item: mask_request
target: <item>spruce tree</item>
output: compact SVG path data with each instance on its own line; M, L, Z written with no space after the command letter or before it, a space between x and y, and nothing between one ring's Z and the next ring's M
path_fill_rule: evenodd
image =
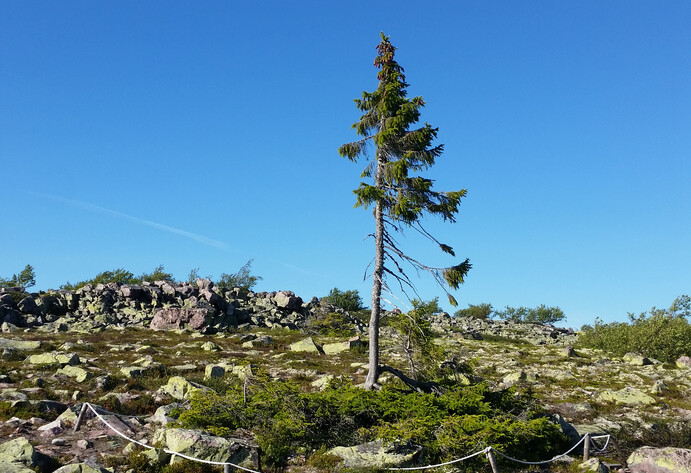
M434 238L421 224L421 218L427 214L436 215L454 223L460 201L467 191L438 192L432 189L433 181L418 174L431 167L442 153L443 145L432 145L439 130L426 123L422 127L411 129L419 120L420 111L424 104L422 97L407 98L407 84L403 69L394 59L396 48L390 43L389 38L382 33L374 64L378 70L378 88L373 92L365 92L354 102L363 115L353 126L361 139L340 146L338 154L355 162L364 156L368 162L361 176L370 182L361 182L356 191L356 206L374 207L375 231L373 235L375 243L371 313L369 328L369 370L365 385L366 390L375 387L381 371L398 371L379 365L379 324L381 312L381 295L383 289L389 290L385 280L387 276L395 280L403 292L415 289L405 270L407 266L428 271L444 289L452 306L457 302L444 286L457 289L471 267L468 259L459 264L445 268L427 266L402 251L392 235L406 228L416 230L436 244L443 252L455 256L452 248ZM368 159L367 148L374 147L374 159Z

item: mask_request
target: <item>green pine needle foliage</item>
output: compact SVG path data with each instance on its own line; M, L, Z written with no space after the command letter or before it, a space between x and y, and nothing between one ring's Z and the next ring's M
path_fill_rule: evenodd
M402 267L407 265L430 272L438 283L457 289L472 266L467 259L463 263L447 268L430 267L412 258L401 251L390 236L410 226L438 245L442 252L456 256L451 246L439 242L422 227L421 220L425 215L434 215L453 222L462 198L466 195L466 189L442 192L433 189L433 181L419 174L434 165L436 160L443 153L443 144L433 144L439 130L427 123L417 125L425 102L422 97L408 98L406 77L403 68L395 59L395 48L382 32L374 64L378 71L378 88L372 92L363 92L361 97L355 100L355 104L362 114L359 120L352 125L360 139L342 145L338 150L340 155L355 162L364 157L367 163L362 173L362 178L370 178L372 182L361 182L355 191L357 208L375 206L381 210L376 223L379 229L383 225L384 241L383 255L385 272L373 275L375 279L383 279L385 273L397 280L404 287L412 288L412 284ZM369 160L368 147L375 147L374 160ZM449 301L456 306L456 300L449 294Z
M531 399L510 390L493 393L485 383L467 387L451 387L443 395L404 392L388 386L379 391L366 391L352 385L349 380L335 379L321 392L308 392L292 381L273 380L261 376L243 390L243 384L238 381L224 395L213 392L194 394L189 409L180 415L178 422L183 427L204 429L218 435L230 435L239 428L253 431L263 454L263 460L268 466L281 469L291 456L325 450L332 447L354 445L380 438L391 440L409 440L424 447L421 463L446 461L490 445L507 454L527 460L543 460L565 450L569 443L556 425L549 422L540 412L533 409ZM521 412L518 418L512 412Z
M27 288L35 285L35 271L32 265L27 264L23 270L19 273L12 276L12 277L7 279L0 277L0 287L22 287Z

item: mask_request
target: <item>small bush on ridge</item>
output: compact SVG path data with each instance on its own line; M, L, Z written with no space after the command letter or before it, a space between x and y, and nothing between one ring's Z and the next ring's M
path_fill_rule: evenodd
M663 361L672 362L681 356L691 354L691 326L687 319L691 313L691 300L688 296L684 295L677 298L669 309L658 309L654 307L648 313L644 312L638 315L629 314L630 323L620 322L604 323L597 318L593 327L584 327L584 331L579 334L579 343L585 347L601 349L622 356L628 352L638 352L646 356Z

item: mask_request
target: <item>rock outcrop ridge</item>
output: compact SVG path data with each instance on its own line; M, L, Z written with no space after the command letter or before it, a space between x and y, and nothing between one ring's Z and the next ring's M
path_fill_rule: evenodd
M482 319L471 317L453 317L445 312L433 315L431 322L433 327L436 331L446 333L453 332L463 334L464 337L479 340L489 337L501 337L507 339L521 340L536 345L550 345L555 344L574 345L577 339L577 335L573 329L557 327L547 324L533 324L523 323L505 320Z
M218 288L209 279L198 279L194 284L165 281L146 282L141 285L126 285L115 283L83 286L75 291L52 291L37 293L27 293L21 288L7 288L0 290L0 323L4 324L4 331L10 331L15 327L28 327L51 331L79 330L92 332L110 326L131 327L149 327L155 329L189 329L206 333L212 333L248 324L260 327L298 329L304 328L307 319L322 309L318 299L314 298L306 303L291 291L265 292L254 292L240 288ZM359 320L352 318L353 327L362 332L363 326ZM330 311L339 311L334 307L326 307Z
M195 283L177 283L169 281L146 282L141 285L127 285L116 283L83 286L75 291L51 291L36 293L26 293L23 288L0 288L0 324L4 324L4 331L10 331L15 327L29 327L47 331L87 331L102 330L109 326L150 328L158 330L188 329L205 333L215 333L247 324L259 327L297 329L305 329L310 318L322 311L343 313L358 333L365 333L365 326L361 320L334 306L324 306L316 297L307 302L290 291L255 292L240 288L220 288L208 279L197 279ZM547 325L517 323L511 321L456 317L444 312L433 315L432 326L438 333L459 334L466 338L481 339L491 336L522 340L537 345L574 345L577 336L574 330Z

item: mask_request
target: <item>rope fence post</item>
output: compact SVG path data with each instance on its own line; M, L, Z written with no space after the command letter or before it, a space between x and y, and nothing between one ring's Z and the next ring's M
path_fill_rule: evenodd
M615 450L621 461L622 467L624 468L628 468L627 459L623 454L614 436L613 435L610 439Z
M494 454L492 447L488 447L486 451L487 457L491 467L493 473L499 473L499 471L495 455Z
M584 462L589 460L589 458L591 443L590 434L586 433L584 437L583 456L583 460Z
M226 464L225 464L223 468L224 468L224 473L231 473L231 469L230 465Z
M86 413L86 412L89 408L88 402L84 402L82 405L80 412L74 426L73 432L76 433L79 429Z

